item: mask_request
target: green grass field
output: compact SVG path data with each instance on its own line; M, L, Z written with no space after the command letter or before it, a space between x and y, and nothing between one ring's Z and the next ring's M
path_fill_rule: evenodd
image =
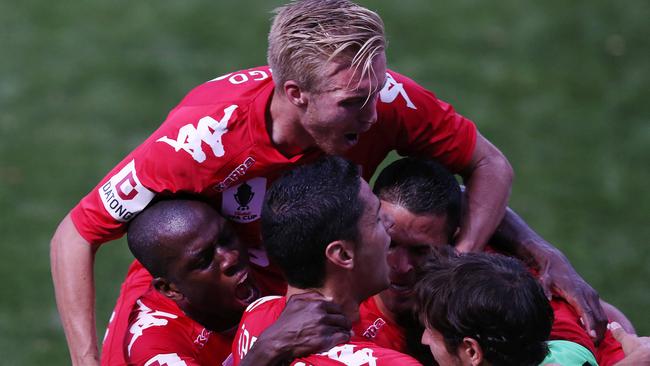
M536 230L566 253L580 273L609 301L622 309L632 320L641 334L650 335L650 250L650 194L647 188L650 177L650 3L644 0L612 1L453 0L449 1L363 1L383 16L389 37L389 66L414 78L478 123L480 131L507 154L517 174L510 203ZM90 1L26 1L0 3L0 206L4 210L0 222L0 294L0 362L4 365L64 365L69 363L64 336L56 310L49 271L48 242L59 220L108 170L158 126L168 112L192 86L224 73L264 63L269 11L280 1ZM100 338L131 256L124 242L119 241L101 248L97 262L97 319Z

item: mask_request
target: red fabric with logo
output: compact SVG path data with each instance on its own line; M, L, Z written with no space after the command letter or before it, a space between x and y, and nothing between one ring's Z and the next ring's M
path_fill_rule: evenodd
M199 195L212 202L223 215L234 223L240 236L251 252L252 268L265 293L284 294L285 284L276 268L270 266L260 243L258 219L266 187L283 172L297 165L310 162L323 155L316 149L288 158L279 152L269 138L265 119L273 89L269 67L258 67L225 75L196 87L171 111L161 126L102 179L99 184L72 209L71 217L81 236L91 243L98 244L123 236L128 221L155 199L180 193ZM357 144L345 156L362 167L364 178L369 179L379 164L392 149L402 154L433 157L457 173L468 164L474 149L477 133L474 124L456 113L453 108L408 78L389 70L388 80L377 105L378 122L360 136ZM139 292L147 278L140 270L129 272L140 277L126 281L137 285L125 286L118 300L118 306L139 296L142 292L124 293L136 288ZM123 323L123 311L116 310L114 322ZM104 345L104 351L113 353L105 347L120 343L111 341Z

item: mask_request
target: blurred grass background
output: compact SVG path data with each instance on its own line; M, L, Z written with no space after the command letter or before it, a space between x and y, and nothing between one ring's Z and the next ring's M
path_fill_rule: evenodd
M450 0L361 1L382 15L389 35L389 66L412 77L477 122L481 132L507 154L517 174L510 204L542 235L564 251L581 274L609 301L628 314L641 334L650 335L650 253L647 248L650 237L650 75L650 3L645 0L612 1ZM228 72L265 63L266 35L271 9L282 1L151 1L98 0L93 2L25 0L18 2L0 2L0 208L0 250L0 353L3 365L68 364L67 348L55 305L49 270L48 242L60 219L106 172L160 124L168 112L192 86ZM131 256L124 240L102 247L96 265L98 331L100 339Z

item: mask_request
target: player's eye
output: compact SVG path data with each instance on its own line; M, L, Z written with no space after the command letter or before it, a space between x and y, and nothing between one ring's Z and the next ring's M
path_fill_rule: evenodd
M356 107L361 105L365 102L365 98L356 97L354 98L349 98L344 100L340 102L340 105L346 107Z

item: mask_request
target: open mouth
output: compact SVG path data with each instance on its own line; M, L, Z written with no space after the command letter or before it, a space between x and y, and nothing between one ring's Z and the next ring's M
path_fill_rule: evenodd
M394 291L396 292L405 293L409 292L413 290L413 286L406 284L400 284L392 282L391 281L389 288Z
M351 144L355 144L358 142L359 134L357 133L348 133L344 135L346 140Z
M245 305L249 305L260 297L260 292L249 276L249 274L247 270L241 277L237 283L234 294L237 300Z

